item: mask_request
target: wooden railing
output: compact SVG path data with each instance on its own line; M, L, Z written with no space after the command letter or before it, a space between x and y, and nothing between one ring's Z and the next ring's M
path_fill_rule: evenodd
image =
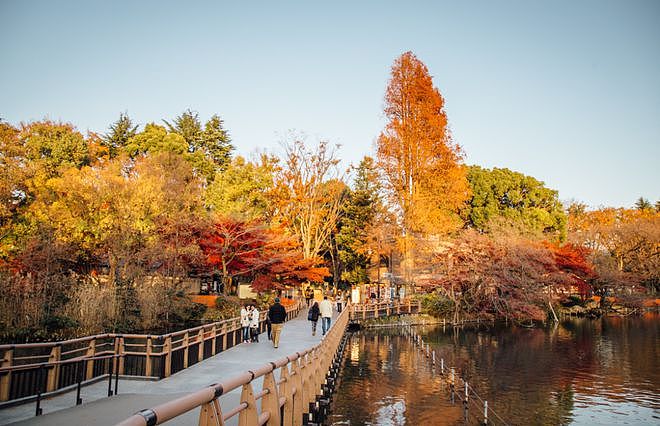
M238 414L238 424L246 426L269 424L276 425L300 425L309 421L319 425L324 418L318 412L329 405L329 399L342 358L344 334L350 314L345 310L338 317L335 324L324 338L318 345L264 365L259 368L243 373L190 394L149 409L143 410L120 423L118 426L149 426L161 424L194 409L199 408L199 426L221 425ZM242 388L239 406L223 409L220 397L240 387ZM252 385L253 380L262 377L263 382L261 391L255 392ZM274 375L279 368L279 381ZM260 408L256 404L260 400Z
M47 394L75 385L80 375L77 361L84 361L84 382L88 383L108 375L108 355L118 355L119 364L116 370L119 375L145 377L157 379L164 378L238 344L242 341L240 318L230 319L162 335L122 334L104 334L63 341L12 345L0 345L2 360L0 367L0 402L33 397L39 393ZM296 317L300 310L300 304L287 307L287 320ZM265 311L260 316L260 333L266 329Z
M350 320L353 322L359 322L364 320L375 319L392 315L409 314L419 314L422 310L420 301L413 301L409 299L408 300L398 301L392 301L364 304L355 304L350 306Z

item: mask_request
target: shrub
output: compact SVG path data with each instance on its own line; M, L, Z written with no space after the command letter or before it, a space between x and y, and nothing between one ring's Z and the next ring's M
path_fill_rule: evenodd
M434 317L443 317L452 315L454 311L454 302L447 298L436 292L428 293L421 296L422 308L423 312Z

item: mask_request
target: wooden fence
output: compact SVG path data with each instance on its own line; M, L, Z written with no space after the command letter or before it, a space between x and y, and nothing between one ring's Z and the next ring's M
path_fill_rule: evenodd
M120 375L162 379L242 342L242 331L239 317L163 335L121 334L104 334L63 341L12 345L0 345L2 360L0 367L0 402L29 398L41 393L46 394L74 386L83 374L86 383L107 376L111 360L116 359L119 365L113 369ZM287 308L287 320L296 317L300 310L300 303ZM266 329L265 312L260 313L260 333ZM80 370L80 361L84 362L82 374ZM114 358L107 355L119 355Z
M227 380L149 409L142 410L119 424L119 426L149 426L161 424L194 409L199 408L199 426L221 425L238 414L238 424L243 426L270 425L283 425L322 424L335 384L342 358L344 333L349 319L348 310L340 314L331 330L318 345L266 364L254 370L245 372ZM222 409L220 397L240 387L242 391L239 406ZM257 392L253 389L252 381L263 376L262 390ZM274 374L279 369L279 380Z
M355 304L350 306L350 318L351 322L356 322L394 315L407 314L418 314L422 312L421 303L422 302L409 300L381 302L366 304Z

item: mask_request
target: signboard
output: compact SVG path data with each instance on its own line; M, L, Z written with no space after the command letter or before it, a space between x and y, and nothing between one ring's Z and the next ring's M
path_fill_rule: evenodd
M359 288L353 288L351 291L351 303L356 304L360 303L360 292Z

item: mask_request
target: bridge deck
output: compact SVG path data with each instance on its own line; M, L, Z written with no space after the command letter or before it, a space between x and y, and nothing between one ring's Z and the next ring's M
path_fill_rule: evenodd
M198 390L208 385L231 377L279 358L316 345L321 339L321 325L319 320L316 336L312 336L310 323L306 318L307 309L303 309L298 317L286 323L282 331L280 344L278 350L273 348L265 333L260 335L258 343L241 344L159 381L119 380L118 395L107 398L107 380L90 385L82 389L83 404L75 407L75 390L41 401L44 415L34 418L35 402L15 407L7 408L0 411L0 425L10 424L19 425L113 425L138 411L175 398L184 394ZM223 409L228 410L239 404L240 388L220 398ZM185 415L172 420L167 424L195 424L199 410L194 410ZM261 389L261 382L259 378L253 382L255 389Z

